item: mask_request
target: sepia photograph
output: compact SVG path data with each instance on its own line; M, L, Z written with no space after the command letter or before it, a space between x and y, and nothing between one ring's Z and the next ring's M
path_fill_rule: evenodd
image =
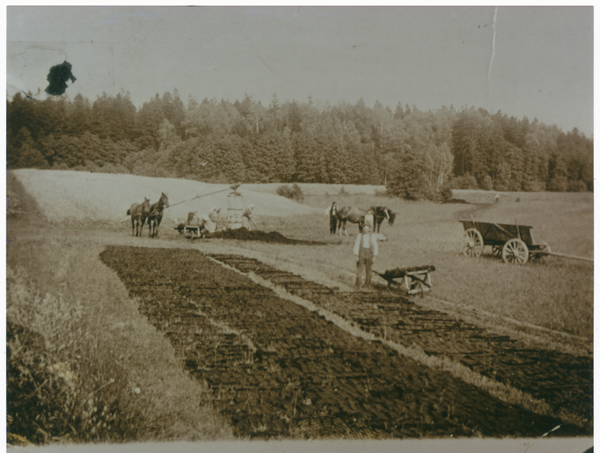
M593 451L594 217L594 6L5 6L6 44L6 437L8 451L49 453L150 452L470 452L585 453Z

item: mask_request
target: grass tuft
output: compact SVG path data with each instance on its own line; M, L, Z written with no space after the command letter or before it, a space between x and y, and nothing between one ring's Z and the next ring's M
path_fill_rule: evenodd
M138 313L137 304L129 298L126 289L116 276L98 260L100 247L59 237L48 241L13 243L9 248L9 265L7 271L8 376L8 414L11 418L10 434L36 444L57 441L90 442L111 442L155 440L210 440L231 438L232 434L226 422L212 410L208 389L185 373L170 343Z

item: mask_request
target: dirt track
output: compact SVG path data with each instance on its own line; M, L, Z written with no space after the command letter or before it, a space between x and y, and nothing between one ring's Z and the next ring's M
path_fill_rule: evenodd
M210 385L216 408L231 419L236 435L255 437L361 437L394 438L432 436L539 436L560 424L564 425L556 435L583 435L589 432L502 402L482 391L439 371L423 366L376 341L371 342L352 336L315 313L276 296L274 292L192 250L109 247L101 256L104 263L116 270L132 296L139 297L140 309L155 326L166 333L190 372ZM377 296L377 316L371 310L373 303L366 294L339 296L327 288L240 257L217 256L246 272L252 270L288 289L353 319L367 329L378 330L377 320L398 317L409 304L397 297ZM418 337L434 353L433 344L442 344L449 339L433 341L432 334L440 325L429 323L429 332L412 327L410 339L411 345ZM466 335L457 335L457 347L481 347L465 341ZM396 329L398 335L411 329Z

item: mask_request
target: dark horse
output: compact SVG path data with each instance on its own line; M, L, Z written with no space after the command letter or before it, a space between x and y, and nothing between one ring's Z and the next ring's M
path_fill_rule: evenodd
M374 212L374 232L379 233L381 225L386 217L389 222L389 226L394 224L396 214L384 206L377 206L369 208Z
M339 234L342 235L342 230L348 236L346 228L346 222L349 221L358 225L360 233L365 223L365 217L369 212L359 208L357 208L346 206L345 207L338 209L337 215L339 223ZM392 211L385 207L378 206L369 208L373 211L374 224L373 227L373 233L380 233L380 227L384 219L387 218L390 225L393 225L395 219L395 215Z
M160 224L162 220L163 214L163 210L169 207L168 198L165 193L161 193L161 196L158 202L155 203L150 206L150 211L148 215L149 237L158 237L158 233Z
M136 236L141 236L143 228L149 213L150 203L149 199L145 198L143 203L136 203L132 204L130 208L127 212L127 215L131 215L132 229L132 235Z

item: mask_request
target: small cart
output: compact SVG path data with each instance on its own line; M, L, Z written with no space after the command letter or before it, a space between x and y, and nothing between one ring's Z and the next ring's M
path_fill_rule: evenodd
M463 239L463 254L468 257L479 257L484 251L485 246L490 246L494 255L501 256L504 262L514 264L524 264L529 260L536 262L545 262L548 255L552 255L550 247L547 243L543 242L536 244L533 237L531 226L514 224L499 224L472 220L460 220L465 231Z
M423 266L407 268L398 268L391 270L386 270L385 273L380 273L374 270L372 271L388 282L388 289L395 287L403 287L409 295L421 293L422 298L424 293L430 291L432 287L430 272L436 271L434 265L426 265L428 266ZM395 280L400 279L401 283Z
M202 238L203 236L202 231L202 227L197 225L185 225L183 229L183 233L186 238L191 238L189 239L198 238Z
M200 238L204 237L203 230L205 231L204 226L204 220L200 217L199 217L197 211L188 213L188 217L186 222L183 226L183 233L185 237L191 239L196 238Z

